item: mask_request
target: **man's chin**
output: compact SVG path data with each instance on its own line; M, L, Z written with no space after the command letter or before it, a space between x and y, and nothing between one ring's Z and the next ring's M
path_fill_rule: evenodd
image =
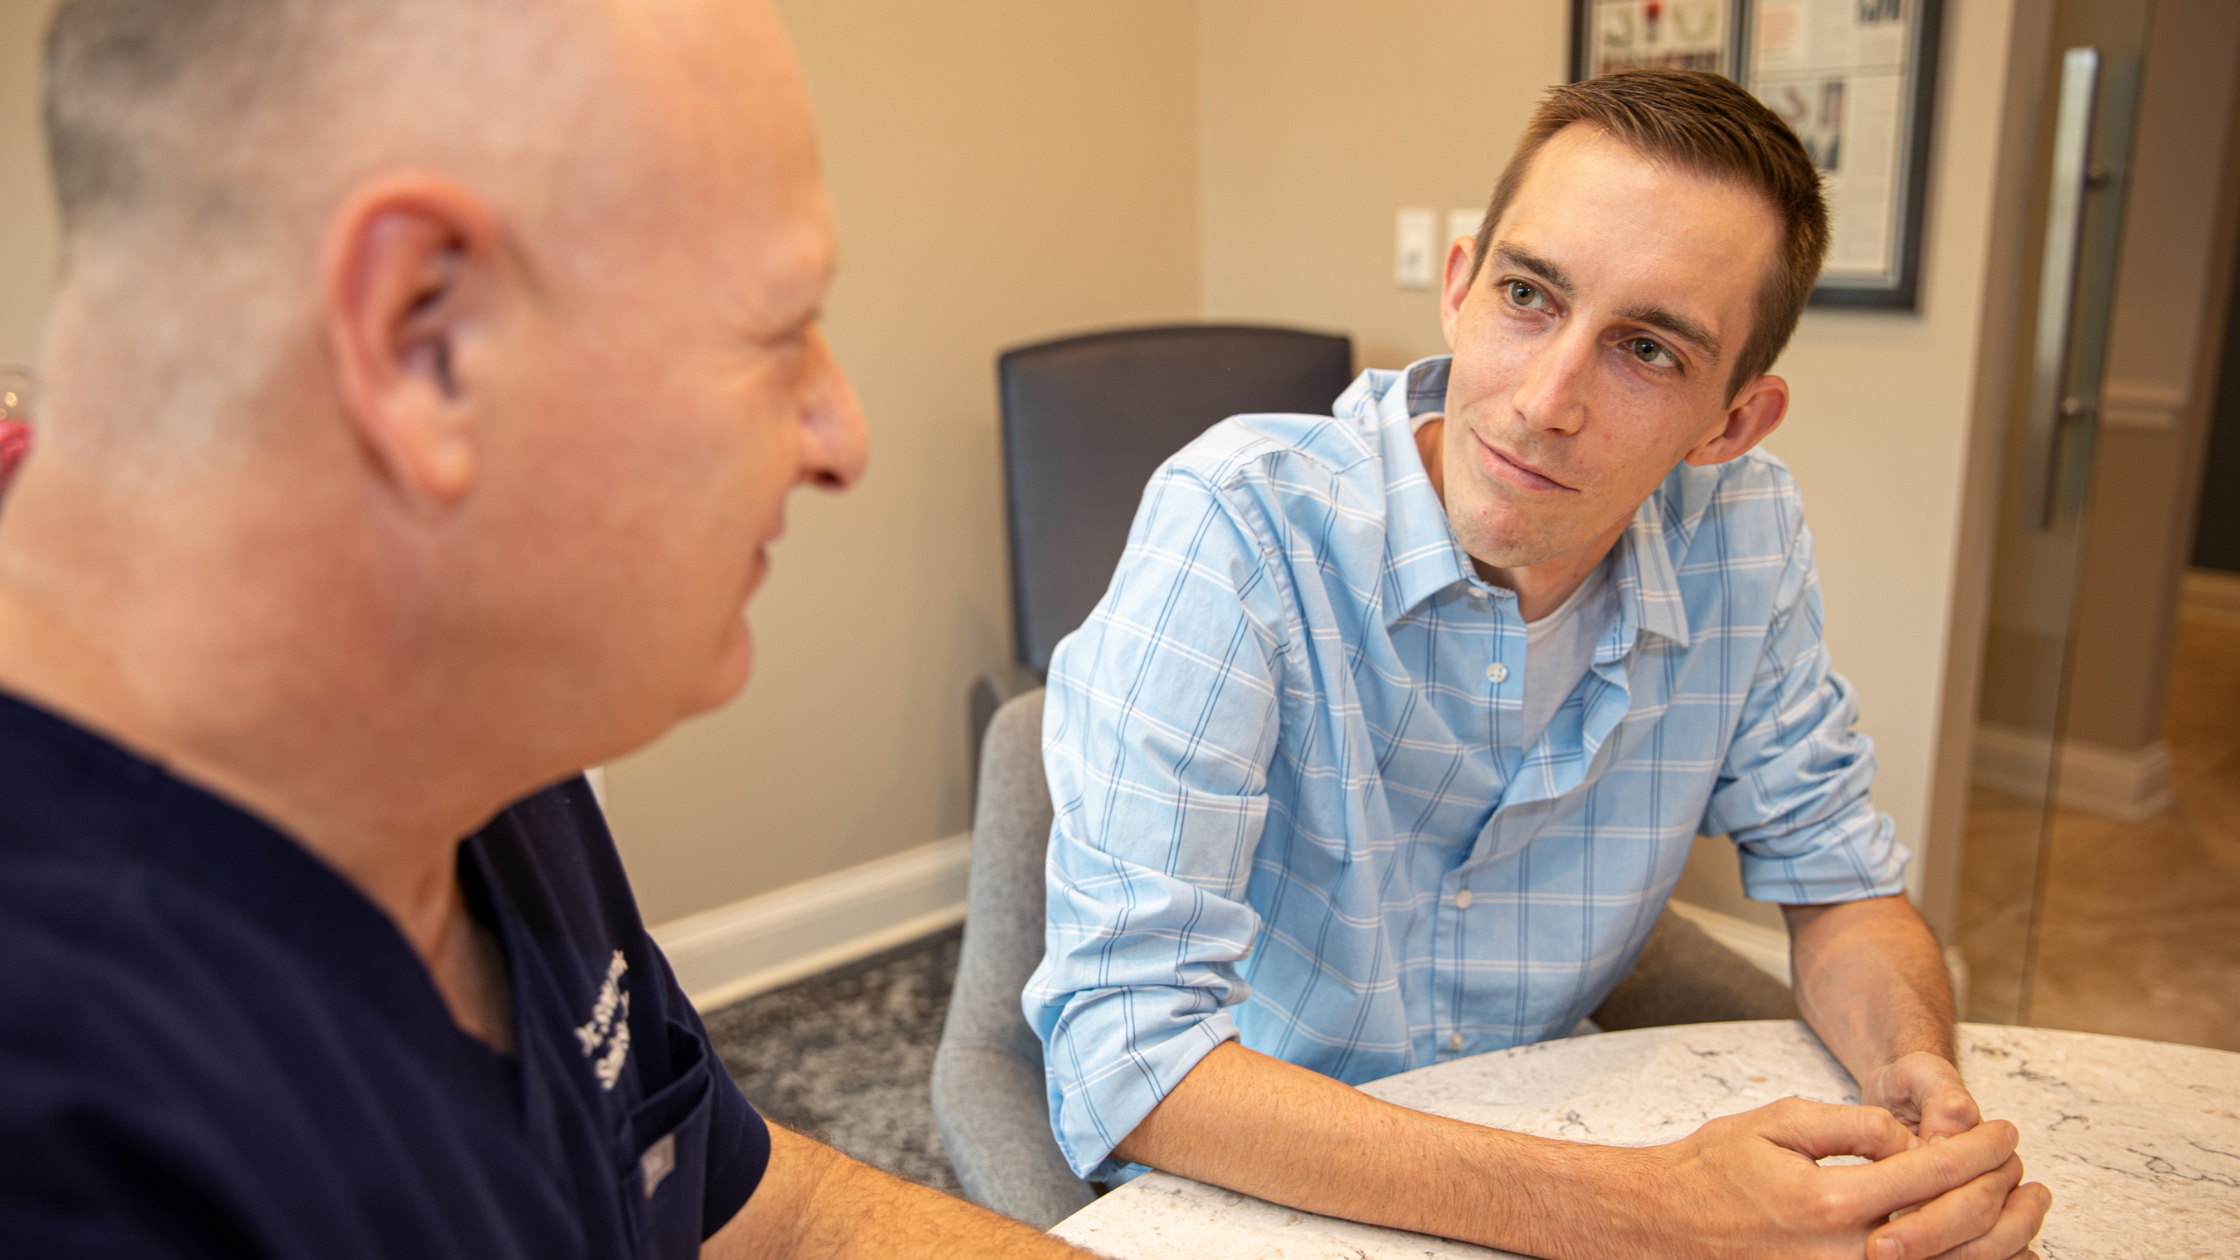
M1562 551L1560 545L1534 522L1487 514L1490 519L1462 522L1450 521L1458 540L1473 559L1499 569L1527 568L1546 561Z
M728 703L744 689L751 675L753 662L753 644L751 634L742 617L727 634L700 691L687 706L682 716L691 716L717 709Z

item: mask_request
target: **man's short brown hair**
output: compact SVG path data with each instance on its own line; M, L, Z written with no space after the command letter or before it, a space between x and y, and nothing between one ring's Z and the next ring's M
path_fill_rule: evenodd
M1535 156L1554 136L1575 122L1607 132L1647 159L1757 192L1775 213L1782 227L1775 264L1761 285L1753 328L1734 364L1727 391L1729 400L1746 384L1769 370L1790 338L1821 269L1830 242L1828 214L1817 168L1790 128L1766 106L1730 80L1708 72L1648 69L1622 71L1551 89L1535 111L1497 185L1476 239L1472 283L1501 217L1523 183Z

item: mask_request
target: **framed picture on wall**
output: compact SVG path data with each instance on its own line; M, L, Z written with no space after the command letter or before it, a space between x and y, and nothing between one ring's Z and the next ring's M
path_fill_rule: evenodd
M1707 69L1740 82L1791 125L1823 173L1832 221L1832 247L1812 304L1912 309L1918 305L1921 245L1943 0L1572 0L1572 73L1575 80L1628 68Z
M1648 68L1704 70L1739 79L1746 0L1573 0L1572 45L1572 76L1575 81L1618 70Z
M1745 19L1744 85L1794 128L1822 172L1833 227L1829 259L1811 301L1817 305L1916 308L1942 0L1756 0Z

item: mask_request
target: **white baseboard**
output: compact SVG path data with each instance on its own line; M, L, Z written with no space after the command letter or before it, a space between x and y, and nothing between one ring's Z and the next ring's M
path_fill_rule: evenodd
M964 920L971 835L962 833L885 858L759 896L654 926L651 930L691 1001L704 1011L870 955Z
M2079 740L2063 740L2060 747L2056 783L2056 804L2125 822L2141 822L2171 806L2169 749L2159 740L2139 750L2119 749ZM1976 726L1972 780L1980 785L2024 797L2036 797L2043 792L2043 777L2053 742L2046 734L1985 722Z
M1786 931L1765 926L1674 898L1666 903L1669 910L1695 924L1715 940L1740 954L1751 963L1786 985L1791 983L1789 941Z
M2240 629L2240 574L2190 567L2183 575L2180 615L2182 621L2228 629Z
M1708 935L1786 985L1792 985L1788 936L1785 930L1770 928L1674 898L1666 904L1672 912L1696 924ZM1969 973L1967 963L1957 948L1946 946L1943 952L1957 1011L1964 1015L1968 1010Z

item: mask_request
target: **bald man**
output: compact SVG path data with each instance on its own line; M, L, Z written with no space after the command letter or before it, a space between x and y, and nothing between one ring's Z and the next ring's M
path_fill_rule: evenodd
M48 41L46 115L64 228L64 274L48 332L46 427L0 522L0 1255L25 1256L461 1257L1079 1255L1029 1230L871 1170L759 1119L736 1091L633 905L610 837L576 768L620 755L738 691L751 670L742 606L760 583L792 487L847 488L865 467L862 419L816 325L835 251L802 84L770 11L742 0L66 0Z

